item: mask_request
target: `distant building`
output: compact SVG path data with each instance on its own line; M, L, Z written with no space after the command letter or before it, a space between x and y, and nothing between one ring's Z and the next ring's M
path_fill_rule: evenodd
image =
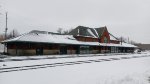
M135 44L136 46L142 50L150 50L150 44Z
M136 47L136 46L129 44L120 42L120 41L111 34L108 32L107 27L93 28L86 27L82 26L78 26L78 27L74 29L67 35L61 35L61 34L44 31L42 31L34 30L30 32L19 36L15 38L9 39L2 42L2 43L6 44L7 48L7 53L10 55L44 55L63 54L88 54L107 53L132 53Z

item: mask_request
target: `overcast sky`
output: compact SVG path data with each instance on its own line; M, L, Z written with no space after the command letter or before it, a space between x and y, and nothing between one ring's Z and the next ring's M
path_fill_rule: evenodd
M0 6L1 4L0 10L1 14L0 15L0 33L3 33L5 26L5 13L7 10L8 14L8 27L10 32L13 29L17 29L19 32L24 33L28 32L32 30L41 30L55 32L58 28L62 28L67 29L74 28L80 25L95 28L105 26L107 26L109 32L118 37L123 36L127 38L131 39L137 42L144 43L150 43L150 0L0 0Z

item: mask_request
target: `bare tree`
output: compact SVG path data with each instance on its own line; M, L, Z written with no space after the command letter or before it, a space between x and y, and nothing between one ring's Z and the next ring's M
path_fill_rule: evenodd
M62 28L58 28L57 33L62 34L62 30L64 30Z
M118 39L120 40L118 41L127 42L129 41L124 37L119 37Z
M15 29L14 29L11 31L10 32L7 36L7 39L12 38L19 36L19 34L17 30Z
M67 30L62 30L64 29L60 28L57 30L57 33L61 34L65 34L66 35L70 33L73 29L72 28Z
M4 39L4 35L2 33L0 36L0 41L3 41Z
M129 38L121 37L117 38L119 39L119 41L131 44L135 44L138 43L132 40L129 40Z
M128 42L131 44L138 44L138 43L132 40Z
M68 34L69 32L70 31L67 30L63 31L63 34Z
M64 30L63 33L64 34L69 34L73 29L72 28L68 30Z

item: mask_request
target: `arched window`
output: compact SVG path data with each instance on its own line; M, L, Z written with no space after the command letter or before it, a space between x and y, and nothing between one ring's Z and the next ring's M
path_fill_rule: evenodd
M104 43L108 43L108 41L107 37L104 37Z

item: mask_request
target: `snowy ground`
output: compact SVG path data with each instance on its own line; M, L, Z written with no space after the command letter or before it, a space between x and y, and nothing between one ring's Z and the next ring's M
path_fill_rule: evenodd
M79 64L62 66L52 67L36 69L20 71L8 72L4 73L0 73L0 84L61 84L59 83L64 84L149 84L148 78L150 77L150 57L142 57L138 58L124 59L119 60L109 61L99 62L95 62ZM150 55L149 51L145 54L137 54L110 56L106 56L88 57L70 58L52 59L34 60L18 61L14 61L0 62L1 65L0 68L5 68L17 66L22 66L40 64L55 63L64 62L83 61L87 60L106 59L113 58L130 57L135 56ZM4 64L7 66L2 66Z

